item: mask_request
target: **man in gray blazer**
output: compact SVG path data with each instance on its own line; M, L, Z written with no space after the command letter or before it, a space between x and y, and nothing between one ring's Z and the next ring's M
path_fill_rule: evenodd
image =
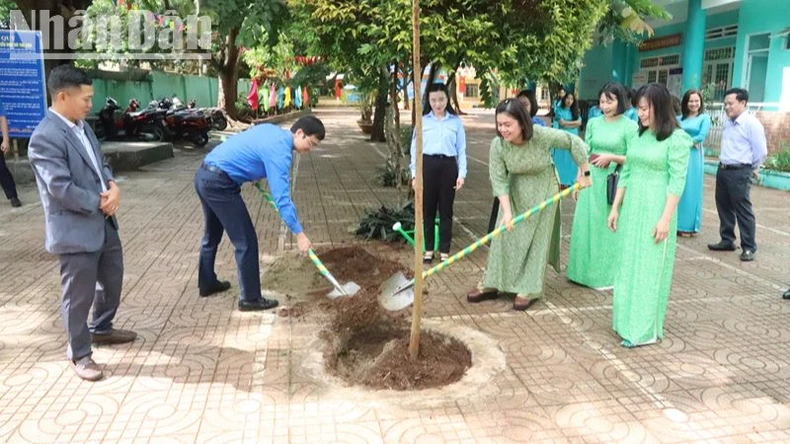
M76 374L82 379L93 381L103 378L102 370L92 358L92 344L113 344L131 342L136 338L136 333L113 328L112 322L119 306L123 280L123 257L116 216L119 205L120 191L101 152L99 143L91 129L83 120L91 110L93 91L92 82L85 72L67 64L52 70L48 84L52 105L31 136L28 155L35 174L45 216L45 247L47 251L58 256L61 268L61 311L68 340L67 355ZM92 322L88 325L88 317L93 305Z

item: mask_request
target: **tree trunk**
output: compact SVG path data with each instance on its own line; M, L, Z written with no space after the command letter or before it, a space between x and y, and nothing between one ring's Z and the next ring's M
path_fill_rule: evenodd
M239 50L235 43L239 30L233 27L226 38L224 54L224 60L218 64L217 68L219 79L218 101L217 107L225 110L229 117L237 119L236 101L238 96L238 74L237 69L239 57Z
M461 109L460 103L458 99L456 83L457 71L461 64L456 64L453 70L449 76L447 85L449 96L449 101L452 105L458 115L466 115Z
M370 138L370 142L386 142L385 127L384 122L385 124L387 101L389 93L389 76L385 70L380 77L379 84L375 101L375 106L373 126L372 132Z
M400 114L398 104L398 70L394 69L390 84L390 96L391 116L387 116L389 127L389 134L387 134L387 139L389 146L389 156L395 167L395 176L398 205L398 209L403 206L402 186L403 180L403 173L402 169L403 151L401 146L400 127Z

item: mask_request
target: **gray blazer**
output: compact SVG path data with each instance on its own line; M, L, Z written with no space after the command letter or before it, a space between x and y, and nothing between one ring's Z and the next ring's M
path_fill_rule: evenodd
M100 180L82 143L69 127L59 116L48 110L45 117L37 126L31 136L28 151L28 157L34 172L45 216L45 226L46 232L45 247L48 252L55 254L62 254L96 252L103 246L105 235L105 215L99 208L102 189ZM112 173L101 151L99 142L90 128L86 125L86 134L92 145L106 184L113 179ZM109 220L117 229L117 221L114 217Z

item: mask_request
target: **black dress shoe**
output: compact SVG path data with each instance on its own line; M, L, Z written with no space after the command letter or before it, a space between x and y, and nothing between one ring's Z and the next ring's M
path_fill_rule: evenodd
M735 251L737 247L733 244L722 241L716 244L708 244L707 246L709 250L718 251Z
M279 302L277 300L271 299L262 298L257 301L239 301L238 307L240 311L261 311L270 309L278 306Z
M752 261L756 258L755 257L756 252L752 250L744 250L740 256L740 260L745 262Z
M21 207L22 205L21 201L16 197L10 199L10 204L11 202L12 207Z
M207 297L212 295L216 293L227 291L231 286L230 281L217 281L214 286L208 289L199 289L199 293L201 297Z
M783 293L782 298L786 300L790 300L790 288Z

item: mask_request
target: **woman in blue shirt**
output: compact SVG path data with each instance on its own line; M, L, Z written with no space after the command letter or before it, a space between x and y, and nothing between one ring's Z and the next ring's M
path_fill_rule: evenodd
M440 220L439 239L439 250L442 262L449 257L452 234L453 207L455 192L463 187L467 172L466 141L463 123L449 103L446 85L437 82L428 88L428 97L423 110L423 214L426 251L423 258L424 263L431 263L434 258L435 233L433 228L438 208ZM415 186L416 168L416 135L412 138L410 166L413 186Z
M682 115L678 117L681 128L692 137L694 144L691 148L684 191L678 205L678 235L690 237L700 231L701 225L704 173L704 150L702 145L706 138L711 126L711 119L709 115L704 113L704 108L701 91L690 89L684 95L681 102L681 109Z
M578 132L582 122L579 111L578 104L573 93L568 93L562 98L561 106L557 107L554 123L554 127L558 128L578 136ZM559 178L561 189L569 187L575 182L577 174L577 166L568 150L561 149L557 150L552 150L552 156Z

